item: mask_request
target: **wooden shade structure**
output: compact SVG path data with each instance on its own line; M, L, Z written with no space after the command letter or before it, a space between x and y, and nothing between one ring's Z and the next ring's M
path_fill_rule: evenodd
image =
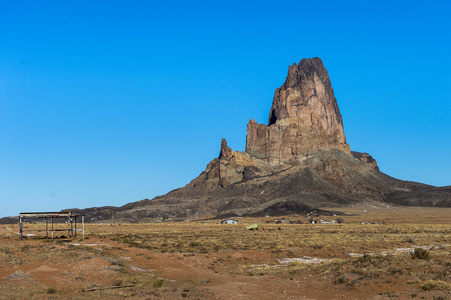
M69 236L73 237L77 237L77 218L79 215L72 212L24 212L19 214L19 225L20 231L19 236L22 241L23 235L23 226L24 220L37 219L45 219L46 225L45 230L34 230L37 231L46 231L46 238L49 238L49 232L51 232L51 238L53 239L55 235L54 232L57 231L67 231ZM54 229L54 219L65 219L68 224L70 225L70 229ZM83 230L84 232L84 219L82 215ZM51 228L48 226L51 225Z

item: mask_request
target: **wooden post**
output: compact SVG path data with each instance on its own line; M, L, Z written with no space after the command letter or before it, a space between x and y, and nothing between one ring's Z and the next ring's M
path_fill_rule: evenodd
M85 237L84 222L84 214L82 217L82 221L83 235L83 240Z
M48 217L46 217L46 238L48 238Z
M74 235L76 238L77 234L77 216L74 217L74 220L75 224L74 222L75 227Z
M51 217L51 221L52 233L52 240L54 237L54 227L53 222L54 224L53 219L53 217Z
M72 237L73 231L73 221L71 217L69 217L70 227L70 232L69 236Z
M22 228L23 221L22 217L19 217L19 221L20 233L20 239L21 241L23 237Z

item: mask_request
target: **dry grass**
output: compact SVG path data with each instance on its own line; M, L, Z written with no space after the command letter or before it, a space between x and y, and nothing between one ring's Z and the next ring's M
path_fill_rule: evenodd
M368 225L348 224L325 225L295 224L262 224L259 231L243 231L244 226L194 223L164 223L160 224L123 225L119 228L98 225L97 229L103 231L101 235L131 246L160 252L181 253L209 253L214 252L227 253L239 250L268 250L274 253L289 252L297 253L310 252L330 252L348 254L355 252L360 253L375 253L402 248L411 248L417 246L439 246L444 244L451 243L451 239L449 235L450 225L383 224ZM416 236L414 242L406 237L412 235Z
M449 283L439 280L429 280L427 281L420 287L424 290L430 291L431 290L438 290L447 291L451 290L451 286Z
M406 222L381 222L379 213L344 216L344 223L323 225L299 224L267 224L268 219L242 219L239 225L221 225L216 221L140 224L86 224L87 240L73 239L69 243L61 240L27 239L20 241L15 233L17 226L0 232L0 299L15 298L50 297L86 298L94 297L121 298L171 298L175 297L220 298L220 282L255 280L263 276L281 286L293 284L293 292L300 283L317 285L324 280L324 285L353 298L379 294L385 297L439 299L449 299L451 277L451 221L440 223L416 219L417 210L399 213ZM178 275L167 270L189 266L193 274ZM55 269L53 277L40 277L39 266ZM259 231L245 231L244 226L255 222L259 223ZM376 224L359 224L366 219L376 220ZM318 294L318 299L327 299L327 294ZM211 288L218 281L217 290Z

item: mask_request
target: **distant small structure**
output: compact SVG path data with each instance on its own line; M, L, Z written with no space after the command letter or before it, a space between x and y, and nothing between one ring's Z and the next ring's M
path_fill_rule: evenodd
M233 219L229 219L221 221L221 224L238 224L238 221Z
M322 224L334 224L337 222L334 220L329 221L321 219L320 222Z
M284 224L288 224L293 223L288 219L276 219L273 221L277 224L282 224L280 223Z

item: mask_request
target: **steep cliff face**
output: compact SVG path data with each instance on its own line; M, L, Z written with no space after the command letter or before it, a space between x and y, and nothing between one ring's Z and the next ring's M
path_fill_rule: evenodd
M247 126L246 152L255 157L271 165L278 165L292 161L301 161L321 150L337 148L349 154L350 148L346 142L341 115L331 85L328 73L319 58L301 60L300 65L294 64L289 67L288 75L285 82L281 87L276 89L268 120L268 125L258 124L255 120L251 119Z

